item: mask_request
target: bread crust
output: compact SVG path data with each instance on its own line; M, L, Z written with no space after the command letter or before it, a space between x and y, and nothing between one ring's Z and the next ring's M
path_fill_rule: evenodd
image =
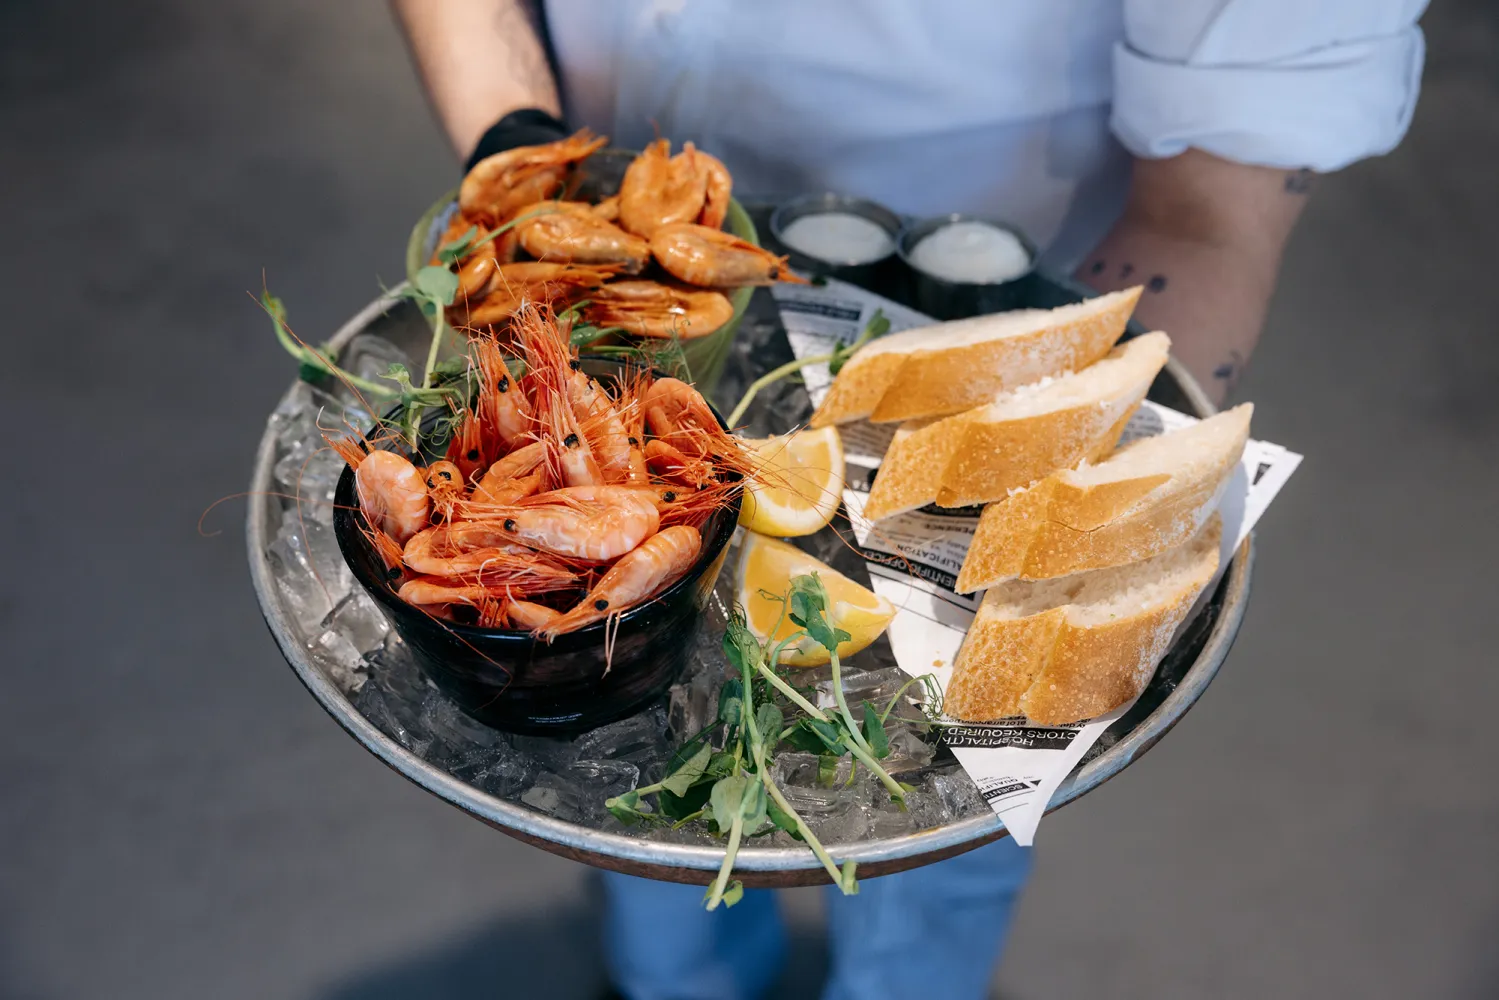
M964 721L981 722L1021 714L1041 725L1064 725L1101 715L1135 698L1144 689L1176 630L1218 568L1221 525L1215 516L1202 535L1187 544L1201 544L1203 549L1177 587L1134 613L1095 624L1078 623L1069 613L1070 605L1055 606L1022 618L1005 618L987 599L978 611L957 657L944 704L947 714Z
M1054 473L1042 481L985 508L955 585L958 593L971 593L1011 579L1041 580L1116 566L1150 558L1177 546L1197 533L1216 507L1248 440L1248 409L1223 414L1219 419L1243 419L1242 429L1213 463L1175 485L1170 491L1143 502L1172 478L1169 474L1154 473L1085 486L1069 483L1066 472Z
M864 356L856 353L842 369L809 422L812 429L864 419L870 415L879 401L898 376L909 355L898 351Z
M987 403L1000 394L1046 377L1087 367L1107 354L1122 334L1142 290L1138 286L1114 297L1106 308L1023 334L911 354L868 417L874 422L893 422L953 414Z

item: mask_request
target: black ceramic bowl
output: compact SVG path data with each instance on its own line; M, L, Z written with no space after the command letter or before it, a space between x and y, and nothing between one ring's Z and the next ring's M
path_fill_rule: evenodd
M910 303L919 310L939 320L951 320L1021 308L1024 298L1025 279L1034 272L1038 250L1023 231L1012 225L995 220L960 213L909 221L903 228L897 240L896 253L910 271ZM980 222L1012 233L1025 249L1030 262L1024 271L1004 281L989 283L973 283L949 280L927 272L912 262L911 255L918 243L941 228L959 222Z
M355 497L353 471L345 469L335 493L334 527L338 543L356 579L383 610L428 677L466 713L495 728L518 733L559 734L579 732L631 715L662 695L681 674L702 624L702 613L722 567L738 515L740 501L714 515L703 528L703 551L689 572L651 601L626 611L611 625L612 657L605 661L605 622L558 636L551 644L533 638L528 632L466 626L436 619L402 601L386 579L383 563L360 531L364 522ZM624 368L619 361L584 357L583 370L595 378L612 379Z

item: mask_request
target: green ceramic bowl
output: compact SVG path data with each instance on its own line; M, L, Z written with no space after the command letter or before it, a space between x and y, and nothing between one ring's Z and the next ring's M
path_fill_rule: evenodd
M693 380L702 392L710 396L721 374L733 338L739 327L754 291L750 286L727 292L735 310L726 324L709 334L682 342L683 352ZM584 161L576 191L570 196L596 202L616 193L627 167L637 154L630 150L604 149ZM408 241L406 264L408 278L429 261L457 206L457 188L444 195L425 212L413 228ZM725 231L759 246L756 228L739 202L731 199L725 222Z

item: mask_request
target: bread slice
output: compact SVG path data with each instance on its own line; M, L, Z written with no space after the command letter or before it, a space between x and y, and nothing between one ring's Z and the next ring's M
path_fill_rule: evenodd
M944 702L945 711L955 718L975 722L1022 715L1041 725L1061 725L1099 716L1131 700L1144 689L1175 632L1218 567L1221 523L1215 514L1201 532L1182 545L1143 562L1037 583L1014 581L988 590L958 654Z
M985 508L955 587L965 594L1012 579L1046 579L1135 562L1168 550L1195 534L1215 509L1247 442L1253 406L1247 403L1184 428L1133 442L1098 464L1060 472Z
M987 315L914 329L876 339L857 352L842 369L810 423L813 428L868 418L888 422L957 413L990 401L1000 393L1048 376L1085 367L1104 355L1122 334L1142 289L1137 287L1050 310L1026 310Z
M945 506L964 506L994 501L1049 474L1111 453L1124 427L1167 360L1170 340L1158 331L1129 341L1086 370L1038 382L1004 394L989 404L953 416L903 424L886 451L864 512L875 521L935 502Z

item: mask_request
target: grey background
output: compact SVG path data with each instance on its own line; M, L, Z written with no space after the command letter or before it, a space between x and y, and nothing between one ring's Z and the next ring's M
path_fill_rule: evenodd
M241 505L230 502L196 525L208 503L242 489L263 419L292 373L247 293L267 275L303 336L320 338L398 275L409 223L457 175L382 5L172 2L51 4L0 4L0 198L7 363L0 367L10 454L0 516L5 687L0 695L0 995L9 998L326 998L590 996L601 984L587 870L504 838L403 782L339 731L283 666L253 604L241 547ZM1239 395L1257 401L1256 432L1310 456L1263 526L1256 591L1239 645L1210 694L1142 765L1045 823L1038 866L995 984L1010 997L1499 996L1499 783L1484 714L1499 704L1494 646L1499 468L1499 293L1492 241L1499 224L1499 20L1490 4L1444 0L1425 19L1431 49L1423 98L1405 146L1322 183L1289 252L1264 344ZM786 995L812 996L822 957L816 892L787 894L799 944Z

